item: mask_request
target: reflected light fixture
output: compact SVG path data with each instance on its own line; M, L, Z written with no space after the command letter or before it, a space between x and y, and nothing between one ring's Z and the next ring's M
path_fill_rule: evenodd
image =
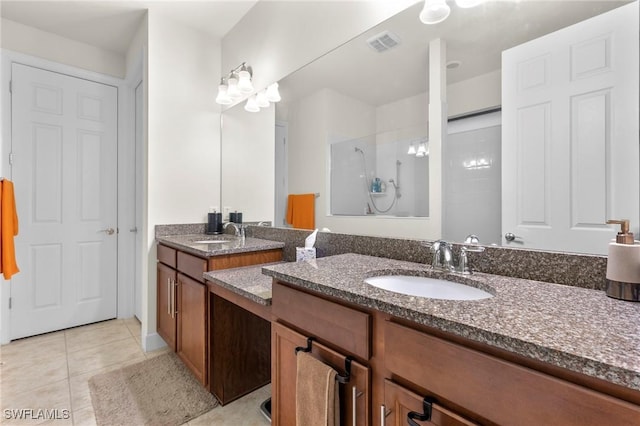
M424 157L429 155L428 144L428 142L422 142L424 143L420 143L417 150L416 157Z
M446 0L426 0L423 8L419 15L420 20L425 24L436 24L441 22L445 20L449 15L451 11L450 7L447 5Z
M436 24L445 20L451 14L451 9L446 0L426 0L423 8L419 15L420 20L425 24ZM483 3L484 0L455 0L456 5L460 8L471 8Z
M407 154L410 155L416 155L417 153L415 145L412 143L411 143L408 150Z
M257 105L261 108L268 108L270 104L269 100L267 99L266 90L261 90L263 91L258 92L256 96L256 101Z
M278 88L279 88L279 86L277 82L275 82L268 86L266 90L266 97L269 102L278 102L282 99L281 98Z
M231 73L227 80L227 93L229 97L233 100L237 100L242 97L242 93L240 91L238 87L238 81L237 76L235 73Z
M248 98L246 103L244 107L245 110L249 112L259 112L260 108L257 103L256 99L256 95L253 95Z

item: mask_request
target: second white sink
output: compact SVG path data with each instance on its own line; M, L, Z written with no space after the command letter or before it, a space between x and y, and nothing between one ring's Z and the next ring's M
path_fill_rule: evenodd
M366 283L382 289L402 294L430 298L434 299L455 300L479 300L494 297L490 293L481 289L467 285L445 280L427 277L402 275L387 275L383 276L372 277L365 279Z

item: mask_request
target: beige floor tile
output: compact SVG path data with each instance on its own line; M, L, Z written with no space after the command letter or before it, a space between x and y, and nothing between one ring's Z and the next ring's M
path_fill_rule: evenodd
M120 340L132 338L131 333L123 321L110 321L104 324L100 327L94 327L90 326L86 328L83 327L70 330L65 333L67 345L67 352L74 352L91 348Z
M271 395L271 386L267 385L242 398L222 407L218 407L193 420L188 423L189 426L209 426L213 425L220 426L234 426L238 425L249 426L264 426L270 424L259 411L260 404Z
M21 393L48 384L54 383L68 378L67 356L63 355L55 355L50 358L38 357L34 358L26 355L22 361L21 359L3 361L1 368L1 374L0 389L3 399L9 395Z
M15 361L29 362L34 359L48 358L54 355L64 355L66 350L66 345L63 331L16 340L6 345L0 346L0 361L4 362Z
M55 383L31 389L27 391L17 394L2 395L2 404L3 416L7 422L2 424L38 424L47 422L47 419L40 418L29 421L28 419L17 420L13 419L9 420L6 419L6 409L13 410L30 409L35 411L39 409L48 410L56 410L60 417L63 417L63 413L71 414L68 380L64 379ZM55 420L52 424L71 424L70 421L66 421L62 420Z
M74 352L70 352L68 355L69 374L71 377L125 362L141 361L145 359L144 355L140 347L134 339L130 336L128 339L120 340L102 345Z
M96 422L95 417L93 406L89 406L82 409L73 411L73 426L96 426Z

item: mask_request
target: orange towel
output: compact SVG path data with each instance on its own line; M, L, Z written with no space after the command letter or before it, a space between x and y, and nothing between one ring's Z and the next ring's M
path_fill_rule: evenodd
M289 194L288 199L287 212L286 217L287 223L291 224L294 228L315 230L315 194Z
M0 270L3 274L5 279L10 279L12 275L19 272L15 257L14 236L18 235L18 219L15 202L14 195L13 183L4 178L0 183Z

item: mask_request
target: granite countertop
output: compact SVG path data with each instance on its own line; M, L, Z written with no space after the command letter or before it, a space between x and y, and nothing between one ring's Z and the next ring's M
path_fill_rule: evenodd
M265 264L214 271L204 273L204 278L209 281L213 282L239 295L247 298L259 304L267 306L271 305L272 293L272 279L262 273L262 267L282 263L281 261L275 263Z
M247 237L243 238L227 234L214 235L200 234L188 234L184 235L156 236L156 240L163 244L198 256L209 257L238 253L260 251L274 249L283 248L285 244L281 242ZM206 243L201 241L207 241Z
M457 275L434 271L428 265L354 254L344 254L298 263L286 263L262 267L264 274L289 283L435 328L537 360L640 391L640 304L610 298L602 291L480 273L475 273L468 278ZM446 275L452 280L472 285L490 292L495 297L473 301L438 300L404 295L380 289L363 282L368 277L396 273L409 270L413 275L441 277Z

